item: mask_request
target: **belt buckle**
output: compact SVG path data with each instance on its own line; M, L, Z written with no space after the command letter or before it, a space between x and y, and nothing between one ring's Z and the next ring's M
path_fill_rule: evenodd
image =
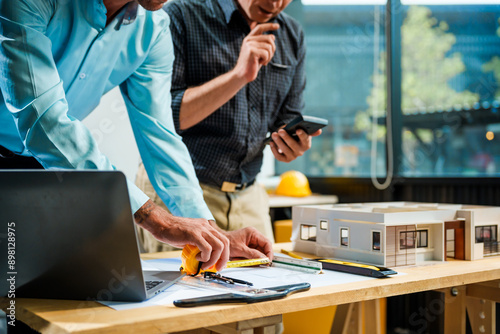
M221 191L228 192L235 192L238 185L238 184L230 182L225 181L222 183L221 190Z

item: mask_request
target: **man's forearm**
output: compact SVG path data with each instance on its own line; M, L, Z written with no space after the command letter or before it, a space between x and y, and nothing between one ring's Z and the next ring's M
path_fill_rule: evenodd
M245 78L239 75L234 71L230 71L213 79L210 81L200 86L189 88L185 91L180 109L179 116L180 129L185 130L197 124L206 118L231 99L242 88L247 84Z
M155 206L155 204L150 200L148 200L145 204L134 213L135 222L138 224L143 224L147 219L149 217Z

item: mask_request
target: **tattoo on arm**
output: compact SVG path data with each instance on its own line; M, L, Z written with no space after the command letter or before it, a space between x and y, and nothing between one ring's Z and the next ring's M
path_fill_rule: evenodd
M134 217L137 224L141 224L145 222L145 221L149 216L153 210L155 205L154 204L151 200L148 200L141 208L134 213Z

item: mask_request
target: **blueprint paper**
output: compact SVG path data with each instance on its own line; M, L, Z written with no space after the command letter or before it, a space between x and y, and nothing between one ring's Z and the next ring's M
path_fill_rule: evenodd
M356 282L377 279L369 277L333 271L324 270L322 274L317 274L303 273L299 271L282 268L272 267L242 267L240 268L227 268L219 272L224 276L245 280L253 283L255 288L267 288L296 283L307 282L311 284L311 288ZM117 310L121 310L152 306L165 305L171 305L174 300L207 296L221 294L221 292L217 291L197 288L178 284L174 284L161 293L152 298L142 302L136 303L100 301L103 304ZM159 270L172 271L179 270L182 263L180 258L167 258L165 259L159 259L143 261L143 270Z

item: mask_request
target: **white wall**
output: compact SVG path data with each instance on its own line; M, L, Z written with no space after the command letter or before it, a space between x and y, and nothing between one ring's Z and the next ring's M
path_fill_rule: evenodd
M121 96L119 89L115 88L103 97L99 106L83 122L91 131L101 150L120 171L121 169L130 180L135 180L135 176L137 171L139 160L139 155L124 102Z

